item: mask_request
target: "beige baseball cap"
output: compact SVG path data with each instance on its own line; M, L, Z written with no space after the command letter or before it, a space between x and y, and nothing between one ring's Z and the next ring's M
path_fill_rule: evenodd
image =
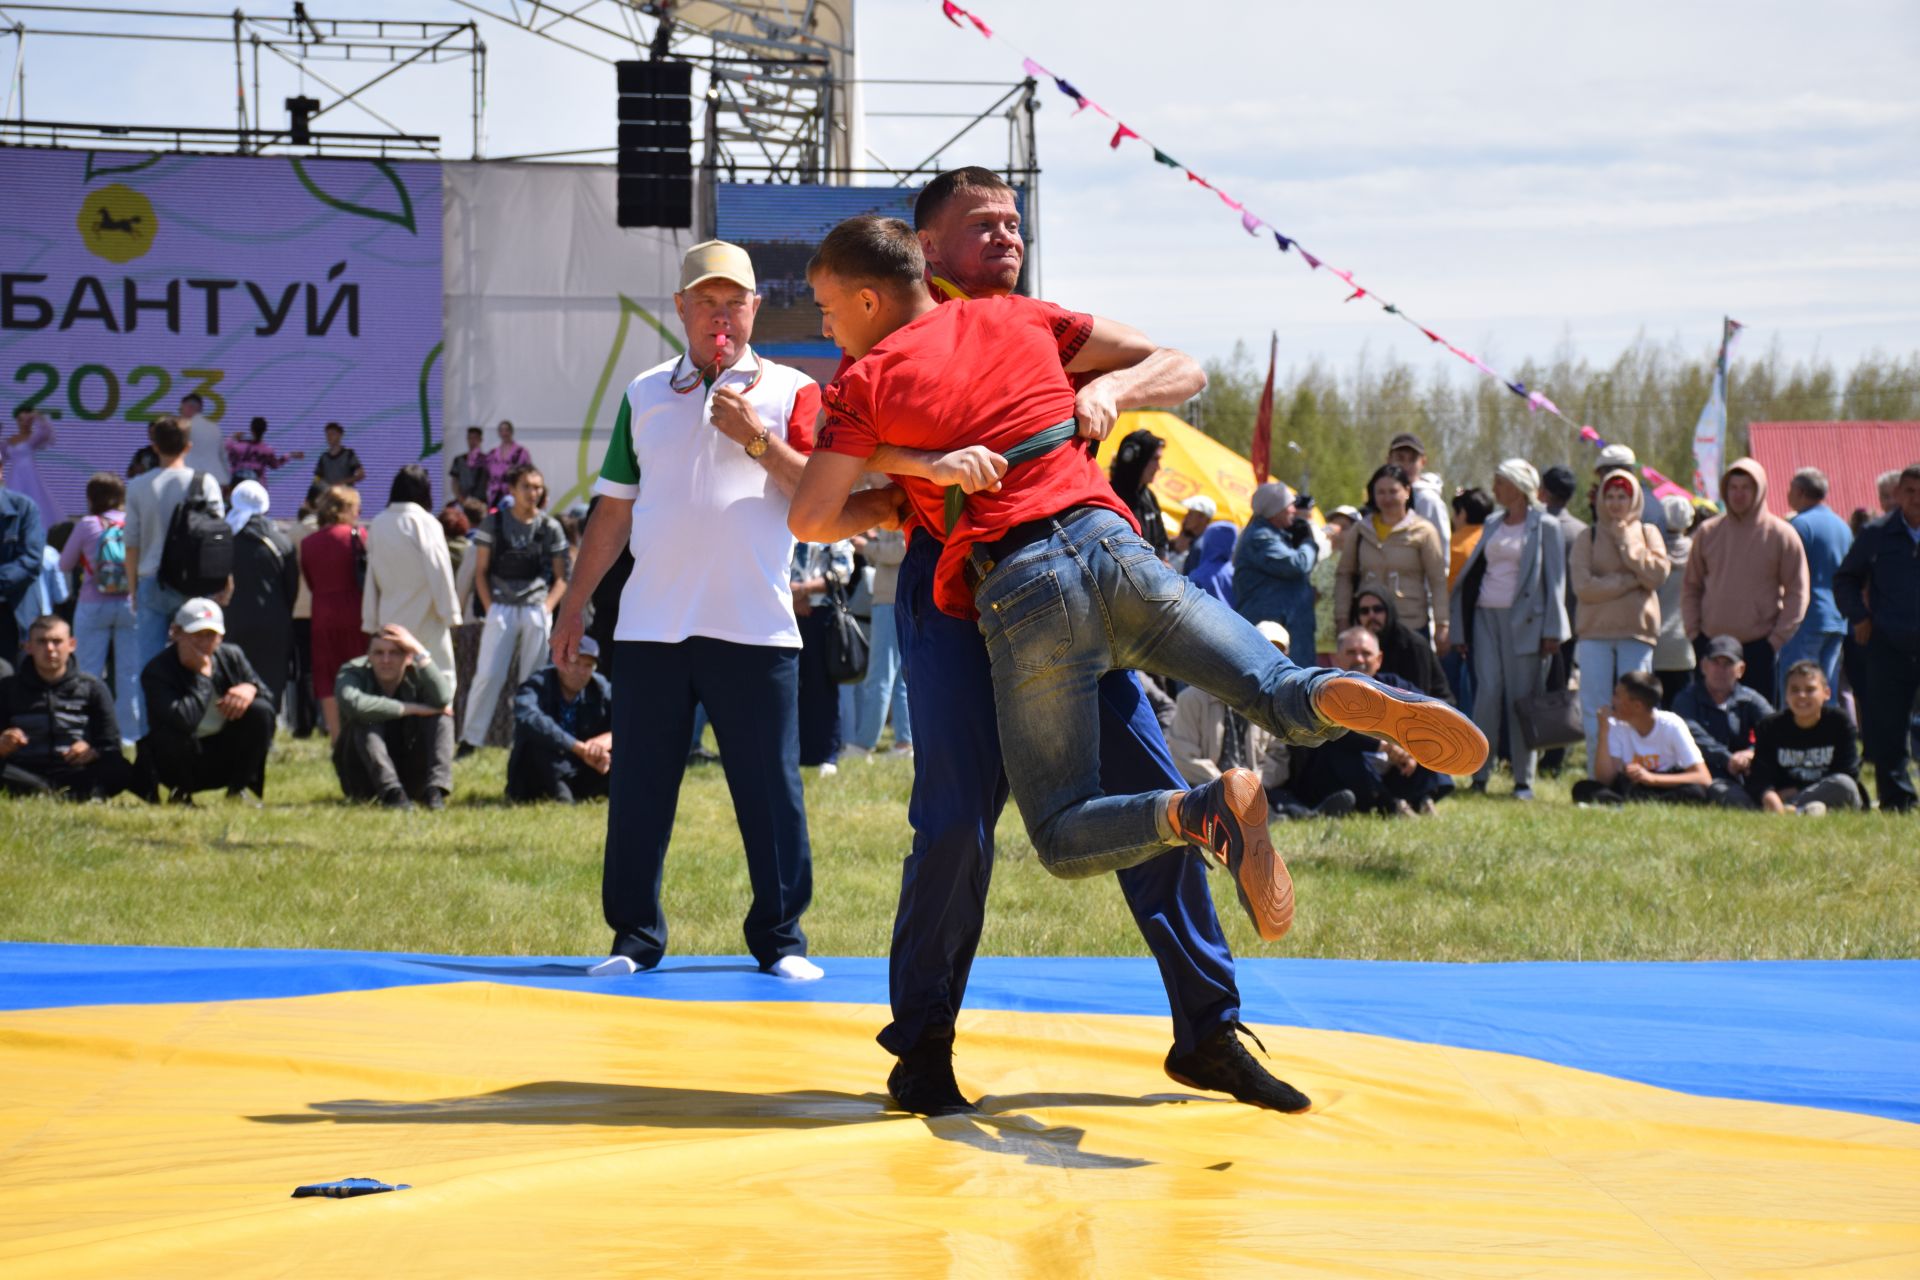
M748 253L739 246L719 240L712 240L692 246L683 257L679 290L683 292L709 279L723 279L737 284L751 291L758 291L753 266Z

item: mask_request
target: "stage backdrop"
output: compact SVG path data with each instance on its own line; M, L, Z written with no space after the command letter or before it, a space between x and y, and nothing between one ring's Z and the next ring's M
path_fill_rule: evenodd
M681 334L672 303L681 255L694 238L686 231L622 229L615 225L613 168L572 165L449 163L445 167L446 438L449 450L463 450L466 426L483 425L491 449L500 420L510 419L547 479L553 510L587 497L611 431L620 395L634 376L680 351Z
M327 420L341 421L367 469L367 508L378 510L397 467L424 458L444 483L438 462L441 334L441 177L438 163L0 149L0 287L0 371L8 407L35 406L51 415L55 438L34 460L56 508L47 523L85 510L84 481L96 469L123 473L155 415L175 412L182 395L197 390L229 438L259 415L269 420L268 442L282 452L306 451L269 479L275 515L291 516L305 494Z

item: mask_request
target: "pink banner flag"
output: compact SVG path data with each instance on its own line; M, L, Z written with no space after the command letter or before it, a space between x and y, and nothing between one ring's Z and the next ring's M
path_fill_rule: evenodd
M1240 202L1233 198L1223 191L1215 189L1217 195L1222 202L1230 208L1236 211L1244 211L1244 207Z
M1036 79L1046 79L1051 80L1056 79L1051 72L1029 57L1023 59L1022 66L1027 75Z
M1190 181L1197 183L1203 187L1212 190L1211 184L1206 180L1192 171L1187 169L1186 176Z
M1534 391L1528 395L1529 407L1536 412L1544 410L1559 416L1561 412L1558 406L1540 392Z
M1111 149L1117 149L1126 138L1140 138L1138 134L1123 123L1118 123L1110 143Z
M960 19L964 18L976 28L984 37L991 38L992 32L986 23L950 0L942 0L943 14L956 26L960 26Z
M1431 342L1444 344L1444 340L1440 336L1429 329L1421 326L1420 330Z
M1589 425L1582 425L1579 431L1579 438L1590 443L1598 443L1601 438L1595 428Z
M1311 269L1318 269L1321 265L1321 261L1316 257L1295 242L1301 256L1307 263Z
M1344 300L1350 302L1367 296L1367 289L1356 286L1355 291ZM1348 282L1351 283L1350 277Z
M1258 236L1260 228L1264 225L1259 219L1249 212L1243 211L1241 221L1243 227L1249 235Z

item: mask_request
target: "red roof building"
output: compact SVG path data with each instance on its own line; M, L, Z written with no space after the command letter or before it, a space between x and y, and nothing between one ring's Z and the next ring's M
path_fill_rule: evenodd
M1753 422L1748 427L1750 453L1768 473L1768 510L1786 518L1793 514L1787 503L1788 483L1796 470L1811 465L1826 473L1830 487L1828 505L1845 520L1858 507L1877 517L1881 512L1876 485L1878 475L1920 462L1920 422L1849 421L1813 421L1809 422Z

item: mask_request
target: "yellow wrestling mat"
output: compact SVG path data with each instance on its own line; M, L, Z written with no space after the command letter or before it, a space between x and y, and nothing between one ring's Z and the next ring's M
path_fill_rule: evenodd
M863 1276L1715 1276L1920 1276L1920 1126L1865 1115L1683 1094L1516 1056L1335 1031L1259 1027L1277 1071L1316 1099L1313 1113L1288 1117L1186 1092L1163 1077L1164 1018L994 1011L962 1015L958 1077L982 1113L930 1121L890 1111L881 1090L891 1059L871 1041L885 1011L872 1005L695 1003L466 982L291 998L42 1009L0 1013L0 1276L33 1277L788 1275ZM295 1185L363 1174L412 1189L348 1200L289 1199Z

